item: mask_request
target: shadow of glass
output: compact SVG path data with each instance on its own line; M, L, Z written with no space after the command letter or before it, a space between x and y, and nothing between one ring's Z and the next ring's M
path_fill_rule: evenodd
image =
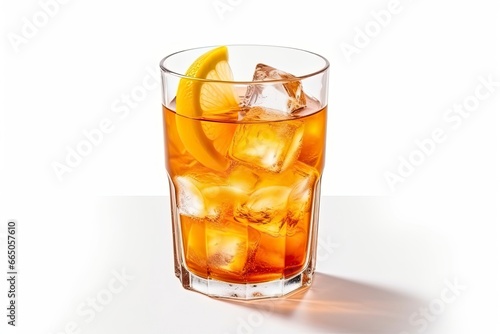
M228 301L246 307L256 309L261 312L265 312L273 316L281 316L309 328L321 331L348 333L371 333L378 334L399 333L404 329L408 328L408 318L418 307L422 305L422 301L404 294L384 288L332 276L316 272L313 284L308 290L304 290L286 298L275 300L266 300L247 302Z

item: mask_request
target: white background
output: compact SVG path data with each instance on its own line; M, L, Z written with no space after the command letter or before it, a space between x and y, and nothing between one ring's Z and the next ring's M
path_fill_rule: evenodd
M288 332L381 333L417 332L420 327L409 324L407 317L439 296L446 279L461 281L468 289L423 331L429 333L493 333L500 330L494 319L499 315L499 165L500 129L498 117L500 86L455 128L443 118L448 109L473 96L482 76L500 82L500 7L494 0L457 1L401 0L399 12L355 54L347 58L340 46L354 43L358 28L363 30L375 22L371 12L386 9L391 1L279 1L249 0L143 1L139 2L70 0L60 5L51 18L16 47L10 40L43 10L36 0L1 3L2 43L0 162L0 243L4 244L5 222L10 218L19 220L20 254L19 327L9 331L23 333L59 333L73 320L83 333L245 332L270 333L280 329ZM138 87L166 54L190 47L236 43L276 44L302 48L322 54L331 61L327 156L322 188L324 196L320 234L339 244L318 266L317 284L304 296L288 301L292 306L276 306L270 311L216 301L183 290L173 276L168 218L167 181L164 167L160 88L153 89L122 119L112 110L115 103ZM124 266L135 278L90 324L75 312L76 306L106 287L113 273ZM98 127L103 118L112 120L114 127L96 148L60 180L53 171L54 161L63 163L69 150L85 139L83 132ZM447 136L414 170L392 189L384 177L387 172L397 173L400 157L407 159L418 149L415 141L425 140L439 127ZM238 325L250 318L259 324L246 329ZM0 306L6 303L5 288L0 284ZM5 317L1 315L0 333L7 332ZM216 4L226 4L226 11L216 10Z

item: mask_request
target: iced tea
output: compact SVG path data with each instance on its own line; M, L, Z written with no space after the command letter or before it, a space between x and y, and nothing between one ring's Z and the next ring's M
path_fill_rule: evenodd
M219 143L227 149L230 165L228 169L221 172L205 167L187 152L177 133L176 120L175 106L163 109L166 131L166 162L168 172L175 186L178 211L182 240L182 251L187 269L204 278L215 278L229 282L245 282L254 283L292 277L303 269L309 250L309 236L311 232L311 218L319 176L323 168L326 108L318 109L311 100L307 109L290 119L252 122L245 121L195 120L208 132L212 131L214 144ZM273 154L282 148L293 160L285 166L268 166L265 158L261 162L251 153L259 148L249 144L252 140L261 141L260 145L274 148Z
M242 74L253 74L248 81L234 81L227 48L220 47L206 51L193 61L183 76L164 67L168 57L163 61L163 110L166 166L169 177L176 273L185 287L213 296L249 299L281 296L310 284L315 264L320 187L320 181L324 163L327 106L326 101L328 62L323 57L300 50L276 47L232 46L231 50L244 61ZM310 71L318 66L323 66L312 74L296 76L271 65L258 62L252 63L252 51L256 59L263 57L278 64L290 52L289 64L300 64L311 60ZM171 66L184 64L179 54L174 54ZM268 49L270 57L264 57L261 49Z

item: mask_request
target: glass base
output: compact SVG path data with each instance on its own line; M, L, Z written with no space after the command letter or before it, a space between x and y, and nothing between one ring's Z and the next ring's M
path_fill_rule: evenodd
M310 265L305 268L302 272L288 279L282 279L261 283L234 283L224 282L213 279L208 279L202 278L190 272L181 264L178 276L184 288L198 292L216 298L224 298L244 300L251 300L267 298L275 298L284 296L301 290L310 286L312 282L313 271Z

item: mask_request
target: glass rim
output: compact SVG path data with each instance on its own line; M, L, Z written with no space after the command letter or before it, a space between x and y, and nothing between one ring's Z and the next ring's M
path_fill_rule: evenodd
M327 71L330 67L330 63L327 58L317 53L299 48L293 47L272 45L256 44L227 44L226 47L261 47L285 49L303 52L319 58L324 61L324 65L319 70L299 76L294 76L294 78L286 79L260 80L255 81L253 80L220 80L195 77L176 72L164 66L165 61L170 58L181 53L197 50L215 48L223 45L217 45L197 47L181 50L170 54L162 58L159 63L161 71L179 78L184 79L208 83L221 83L234 84L249 85L259 83L259 84L266 83L276 83L291 82L310 78Z

